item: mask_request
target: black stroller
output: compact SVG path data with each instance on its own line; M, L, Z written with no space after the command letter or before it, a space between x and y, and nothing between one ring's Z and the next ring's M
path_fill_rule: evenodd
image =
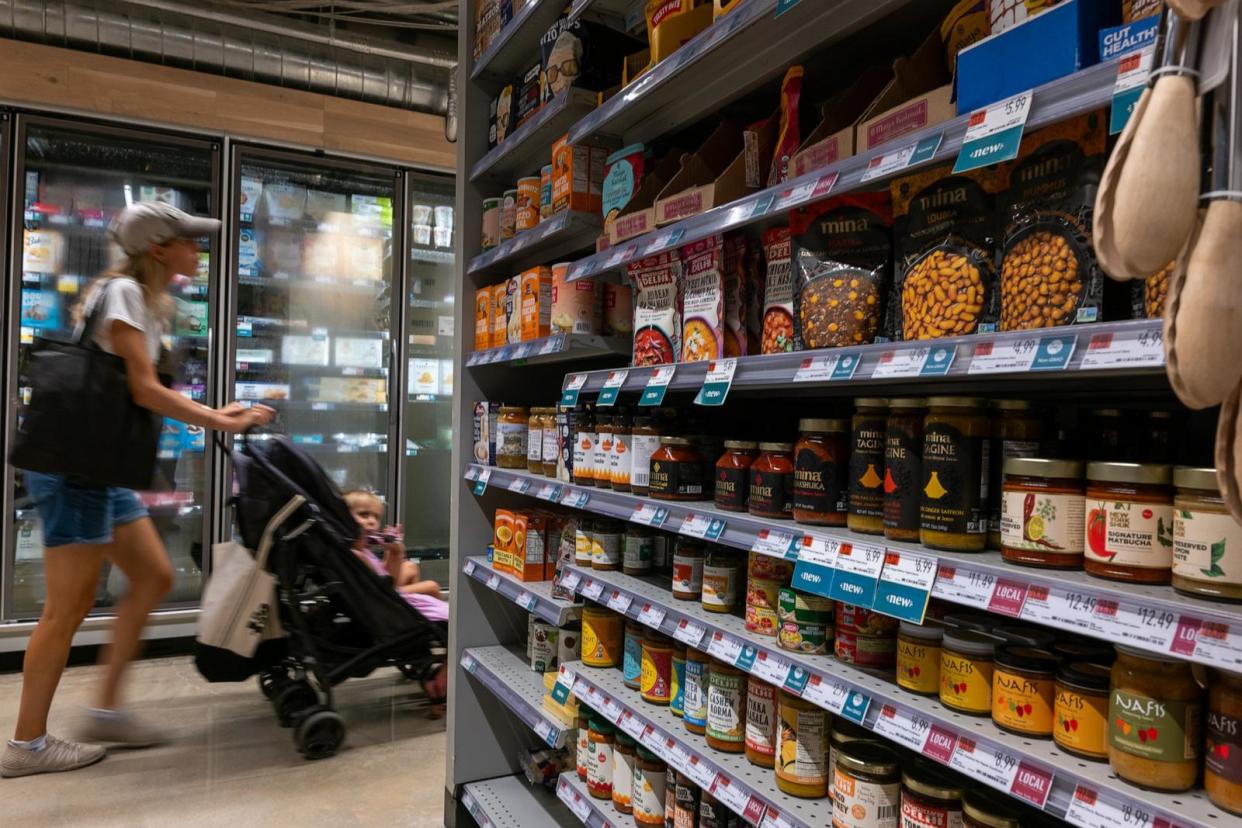
M276 578L283 638L264 642L245 666L234 661L226 665L196 652L197 669L210 681L239 681L257 673L261 690L272 703L282 726L293 727L295 744L308 760L333 756L345 738L345 724L333 708L332 688L349 678L366 676L381 666L395 666L412 681L427 682L445 661L447 625L426 620L402 599L389 581L378 577L350 551L359 529L339 490L315 460L282 434L242 437L232 455L238 488L233 503L242 544L254 551L270 521L278 520L267 568ZM306 501L282 519L280 513L295 497Z

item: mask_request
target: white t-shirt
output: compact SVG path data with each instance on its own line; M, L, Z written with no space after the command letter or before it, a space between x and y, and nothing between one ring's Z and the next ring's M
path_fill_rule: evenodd
M146 304L142 287L135 279L127 277L116 277L103 286L95 301L104 303L95 324L94 340L107 353L115 353L111 342L112 322L118 320L144 333L152 363L157 363L160 355L162 327L158 318L152 314Z

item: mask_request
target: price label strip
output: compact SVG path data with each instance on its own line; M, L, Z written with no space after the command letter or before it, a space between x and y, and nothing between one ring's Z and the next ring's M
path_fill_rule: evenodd
M675 371L675 365L658 366L648 379L642 395L639 401L639 406L658 406L662 404L669 385L673 378Z
M557 502L560 498L562 490L561 485L548 483L541 486L535 495L538 499Z
M1195 638L1194 654L1196 658L1236 671L1242 663L1242 638L1236 625L1202 622L1199 626ZM1179 631L1186 627L1186 619L1181 619L1178 626Z
M1170 822L1156 816L1145 808L1123 800L1111 791L1095 789L1082 784L1077 784L1065 816L1066 821L1081 828L1115 828L1120 825L1129 828L1169 828Z
M694 401L698 405L710 407L723 406L728 395L737 365L737 358L729 358L709 362L707 372L702 385Z
M676 627L673 633L673 637L691 647L698 648L706 632L706 627L694 620L687 618L681 618L678 622Z
M885 550L881 547L864 544L841 544L837 558L836 571L831 590L831 596L834 600L843 601L869 610L874 606L879 580L885 560Z
M628 611L633 601L632 596L615 589L609 595L606 605L611 609L623 615Z
M565 664L561 664L551 692L552 698L559 704L564 705L573 691L575 682L575 675L571 669Z
M548 721L542 718L536 720L534 727L535 732L540 736L549 747L555 748L559 739L560 732Z
M897 150L873 157L861 177L862 182L890 176L909 167L924 163L934 158L943 140L943 133L921 140Z
M793 383L847 381L852 379L861 360L856 352L847 354L812 357L804 358L793 378Z
M507 488L511 492L522 494L527 493L531 487L532 483L529 479L519 477L515 477L509 484Z
M715 542L720 538L724 531L726 523L722 518L705 515L690 514L682 522L678 530L679 534Z
M778 686L783 685L789 675L791 664L782 657L766 651L758 651L751 667L750 672L769 683Z
M648 503L642 503L634 512L630 518L630 522L646 525L655 528L659 528L666 522L669 515L668 509L664 507L658 507Z
M871 699L865 694L851 689L838 680L818 675L811 675L804 688L802 698L859 724L864 721Z
M927 347L888 350L882 353L872 373L871 379L894 379L924 376L943 376L947 375L954 361L957 346L933 346Z
M922 624L938 569L937 560L931 556L896 550L887 550L878 586L874 609L884 614L917 624Z
M476 565L475 561L468 559L464 567L464 571L467 576L473 577L474 573L476 569Z
M570 377L563 392L560 404L564 406L572 407L577 405L581 390L585 386L589 375L585 374L575 374Z
M741 641L719 631L712 634L708 647L709 654L716 658L729 664L734 664L742 653L743 645Z
M1167 652L1188 657L1192 655L1198 630L1188 636L1186 620L1167 610L1107 599L1070 588L1031 585L1027 590L1020 618L1063 628L1068 628L1096 637L1101 637L1159 652Z
M641 608L638 617L639 622L654 629L659 629L666 615L666 611L659 606L648 603L644 603Z
M592 580L588 579L585 585L581 591L581 595L589 600L598 602L599 599L603 592L604 586L602 582Z
M931 722L918 714L886 703L881 709L873 727L874 731L915 751L921 751L931 730Z
M590 494L582 490L570 490L565 492L560 502L563 505L573 508L581 509L585 507L590 498Z
M833 172L815 180L784 190L773 206L779 211L785 211L799 206L813 200L818 200L828 195L836 184L839 176L839 172Z
M558 353L564 349L566 339L564 333L547 338L540 347L538 353L542 356Z
M1022 136L1032 103L1033 95L1029 90L971 113L963 142L952 172L957 174L1011 160L1017 157Z
M836 576L836 565L840 547L838 542L816 536L807 535L802 538L797 548L797 561L794 571L792 584L795 588L825 597L831 597Z
M671 248L677 245L684 236L685 232L684 228L677 228L657 236L643 251L642 256L647 257Z
M613 405L618 397L628 375L628 371L624 370L610 371L604 383L597 400L597 406L609 407Z
M759 531L751 547L751 552L786 558L797 558L800 539L791 532L782 530L765 528Z
M1130 337L1118 335L1110 332L1091 334L1080 364L1080 370L1119 369L1141 367L1160 367L1164 365L1163 333L1159 327L1145 329L1136 336Z
M583 824L587 824L593 811L591 804L584 799L578 792L571 787L568 781L568 776L562 775L558 782L558 797L574 814Z
M1113 91L1110 113L1109 134L1114 135L1122 131L1129 120L1147 82L1154 64L1155 45L1151 45L1122 56L1118 64L1118 74Z
M489 467L481 470L474 482L473 493L477 496L484 495L493 470Z
M991 599L996 582L995 576L975 570L964 570L953 566L941 564L932 591L932 597L949 601L955 603L982 609L986 609Z
M984 342L975 345L973 354L967 370L967 375L977 375L1001 373L1019 373L1066 370L1074 352L1077 340L1076 334L1025 338Z

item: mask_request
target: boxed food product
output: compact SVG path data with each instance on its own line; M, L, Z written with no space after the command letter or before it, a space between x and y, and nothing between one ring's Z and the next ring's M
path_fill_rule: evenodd
M633 364L637 366L667 364L675 363L681 352L681 309L679 288L682 270L681 261L676 252L668 251L627 265L627 270L635 291Z
M960 0L941 23L940 36L945 48L945 58L950 74L955 73L957 54L964 48L988 35L992 31L989 22L987 6L989 0Z
M259 252L262 243L262 232L251 228L240 228L238 232L238 265L239 275L248 276L259 276L262 265Z
M552 308L550 324L552 333L595 334L602 330L602 281L595 279L582 279L572 282L565 281L569 268L568 262L552 265Z
M535 116L542 107L542 95L541 86L542 66L541 61L538 61L523 73L515 95L515 128L520 128Z
M695 5L695 0L648 0L645 13L647 21L648 45L650 56L649 68L656 66L699 33L710 26L714 19L714 6L706 4Z
M307 191L305 187L287 182L269 182L262 190L262 204L269 219L275 219L279 221L297 221L303 219L306 203Z
M489 148L493 148L503 142L516 128L516 90L513 84L504 85L496 97L489 102L489 128L488 132Z
M174 331L176 335L197 337L206 336L209 323L209 306L207 302L185 300L179 297L175 298L176 316Z
M682 288L683 300L682 345L681 362L711 361L724 357L723 337L724 305L724 237L715 235L683 247L681 252L684 277Z
M605 163L608 153L604 147L588 144L571 145L566 134L554 143L552 150L553 170L552 177L553 213L566 211L599 212L601 208L601 195Z
M745 280L744 284L745 300L744 316L746 332L748 354L760 354L761 350L765 296L765 281L766 277L763 244L748 243L744 264Z
M775 113L771 118L742 130L733 122L723 119L697 152L682 157L680 170L665 187L657 199L655 207L657 225L669 224L699 214L719 205L735 201L763 187L763 171L770 169L778 121Z
M475 330L474 349L478 351L485 350L491 347L492 307L493 291L491 287L484 287L476 290L475 305L475 319L476 325Z
M1127 53L1139 50L1147 46L1155 46L1158 41L1161 21L1158 16L1142 18L1116 27L1110 27L1102 30L1099 35L1099 62L1106 62Z
M500 4L500 0L481 0L476 8L475 23L475 39L473 51L473 57L477 60L482 53L487 49L493 39L499 32L502 26Z
M508 318L505 308L509 285L510 281L506 280L491 287L492 295L492 307L491 348L501 347L507 344L508 328Z
M741 4L742 0L714 0L714 19L718 19L728 13L735 9Z
M894 333L906 340L934 338L994 330L997 313L994 254L996 170L990 167L953 176L950 166L941 166L895 180L891 186L893 213L900 230L893 237L901 240L898 249L896 290L892 301Z
M261 179L242 175L240 178L238 211L239 209L239 218L243 221L253 221L255 210L260 200L263 188L263 183Z
M65 246L62 234L55 230L37 230L25 229L23 237L23 272L57 274L62 268Z
M646 148L641 144L633 144L615 152L606 159L605 172L601 190L602 211L606 233L611 234L611 227L623 210L627 207L638 191L642 182L646 158Z
M505 509L497 509L494 516L492 568L498 571L512 574L514 570L514 546L516 531L516 517L514 513Z
M614 245L652 231L657 228L655 206L656 200L667 184L680 171L682 150L673 147L654 166L644 165L644 176L631 198L611 222L606 220L605 227L608 243Z
M496 465L496 447L497 419L499 415L500 403L480 401L475 403L473 413L473 453L474 461L482 465L492 466Z
M746 326L747 302L747 276L748 246L746 236L740 233L726 237L724 257L724 282L723 352L725 357L745 356L749 353Z
M1107 114L1096 112L1043 128L1024 137L1018 159L1000 170L1008 184L999 199L1004 238L1000 283L1000 330L1018 330L1097 321L1101 316L1104 279L1092 245L1092 222L1096 192L1104 164Z
M625 33L578 17L571 20L570 10L567 4L562 16L542 35L540 42L543 74L542 81L542 94L545 104L567 88L574 87L599 92L620 82L622 57L640 46L639 42Z
M871 343L880 330L884 297L889 283L892 266L892 216L888 193L862 193L835 198L791 215L792 257L797 349L817 349Z
M307 394L310 402L340 403L360 403L383 404L387 402L387 382L381 379L350 377L316 377L307 381Z
M520 341L528 341L548 336L550 332L550 325L552 301L552 276L551 269L546 267L534 267L520 274Z
M1098 34L1102 28L1118 25L1121 21L1119 4L1114 0L1062 0L1057 5L970 46L959 53L956 83L958 114L967 113L1094 65L1098 59Z
M890 81L860 116L855 136L855 152L864 152L913 132L941 122L953 117L951 77L945 62L945 46L938 31L933 31L908 58L902 57L894 61Z
M23 289L20 322L21 326L38 329L54 329L61 327L60 297L57 291L47 290L33 290Z
M794 295L790 227L775 227L765 231L763 238L766 262L766 281L764 291L761 354L792 352L795 348L794 313Z
M633 298L632 289L627 285L604 281L601 286L603 301L603 334L607 336L630 336L633 331Z
M519 579L525 581L542 581L546 578L547 542L547 514L539 510L521 510L514 513L514 532L511 561L513 574Z
M801 176L813 170L852 156L855 152L854 141L855 127L870 105L892 80L891 68L874 66L865 70L858 79L842 92L832 97L820 107L821 121L805 139L791 160L791 177Z
M503 310L505 318L506 344L515 344L522 341L522 318L521 314L522 292L522 278L520 274L507 280L504 296Z

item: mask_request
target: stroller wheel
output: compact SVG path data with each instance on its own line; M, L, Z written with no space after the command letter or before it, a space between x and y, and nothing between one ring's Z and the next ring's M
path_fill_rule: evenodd
M299 721L294 731L294 741L299 751L309 760L326 758L334 755L345 739L345 725L340 716L333 710L321 708L308 714Z
M303 680L287 682L278 687L272 699L281 727L292 727L300 715L315 708L319 702L318 696L309 683Z
M283 684L288 681L288 673L283 668L279 670L271 671L266 670L259 673L258 679L259 688L266 699L272 699Z

